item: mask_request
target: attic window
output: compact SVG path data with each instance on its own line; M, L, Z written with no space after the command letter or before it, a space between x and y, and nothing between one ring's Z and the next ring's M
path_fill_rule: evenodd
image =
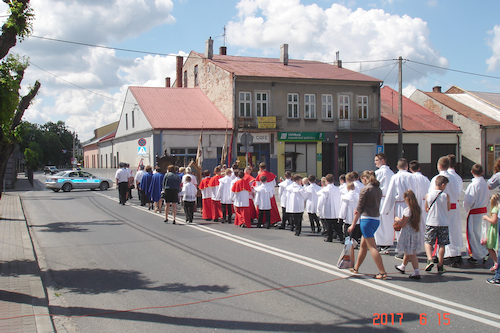
M450 115L446 115L446 120L447 120L453 123L453 114L448 114Z
M197 64L194 68L194 85L197 86L198 84L198 66Z

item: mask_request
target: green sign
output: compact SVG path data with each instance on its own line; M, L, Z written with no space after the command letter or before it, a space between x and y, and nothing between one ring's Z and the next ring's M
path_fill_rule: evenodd
M279 132L278 137L278 141L323 141L324 137L324 133L322 132Z
M317 153L317 161L320 162L322 161L322 153Z

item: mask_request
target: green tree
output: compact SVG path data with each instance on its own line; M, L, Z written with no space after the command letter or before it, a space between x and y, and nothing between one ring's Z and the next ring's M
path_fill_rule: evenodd
M2 28L2 33L0 37L0 121L1 128L0 135L0 180L4 179L5 171L8 159L14 150L15 144L19 139L19 133L22 116L36 95L40 87L40 82L38 81L31 87L28 94L24 96L20 96L20 90L25 71L28 66L27 59L14 54L9 54L11 48L15 46L18 39L21 41L32 33L32 21L34 17L29 0L1 0L9 6L9 16Z

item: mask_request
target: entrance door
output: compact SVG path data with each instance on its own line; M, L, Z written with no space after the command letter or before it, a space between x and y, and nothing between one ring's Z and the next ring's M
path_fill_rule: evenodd
M348 162L348 146L346 145L339 145L338 147L339 151L338 156L338 170L339 176L347 173L348 167L347 160Z
M437 163L439 158L450 154L455 154L456 156L456 144L431 144L431 169L434 175L438 173L437 168Z

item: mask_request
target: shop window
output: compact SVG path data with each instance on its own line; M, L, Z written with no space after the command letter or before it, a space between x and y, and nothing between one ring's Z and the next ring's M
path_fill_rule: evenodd
M198 148L171 148L170 153L171 156L175 156L176 160L175 161L175 165L178 166L187 166L191 161L196 159L197 149Z

